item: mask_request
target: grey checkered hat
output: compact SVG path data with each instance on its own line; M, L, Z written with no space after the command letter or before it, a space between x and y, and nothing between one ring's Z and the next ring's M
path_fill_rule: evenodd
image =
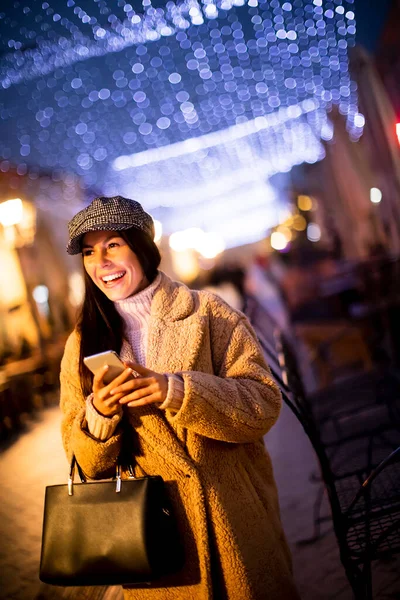
M69 239L67 250L68 254L73 255L80 253L82 237L86 232L106 230L112 231L125 230L134 227L143 231L153 239L155 234L154 225L152 218L149 214L145 212L140 203L133 200L124 198L120 196L113 197L100 197L96 198L85 208L76 214L68 223Z

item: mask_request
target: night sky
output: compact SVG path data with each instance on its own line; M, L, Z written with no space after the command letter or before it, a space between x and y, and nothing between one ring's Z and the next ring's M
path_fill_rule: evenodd
M357 24L357 30L356 41L372 53L376 50L378 40L382 30L389 8L393 0L355 0L355 9Z

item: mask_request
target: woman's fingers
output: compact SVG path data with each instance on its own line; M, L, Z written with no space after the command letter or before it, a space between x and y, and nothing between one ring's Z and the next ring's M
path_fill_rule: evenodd
M108 366L106 364L95 376L93 380L93 392L101 391L104 397L110 394L111 390L127 380L129 378L132 376L132 368L128 367L119 375L106 385L104 382L104 377L108 370Z
M154 374L154 371L151 370L137 363L133 362L127 362L126 365L130 367L141 376L146 377L144 376L149 376Z
M104 382L104 377L108 369L107 364L94 376L93 383L93 391L94 395L93 400L93 405L100 414L107 416L111 416L122 410L119 402L125 392L115 393L113 388L117 387L125 382L132 376L132 369L128 367L118 376L112 380L109 384L105 385Z
M139 377L141 378L135 378L126 382L116 386L110 389L110 394L117 394L121 393L125 394L134 390L149 386L157 382L155 379L150 377L146 378Z
M153 384L154 385L149 385L135 390L123 396L120 401L120 404L127 404L132 401L134 401L145 398L145 397L149 397L155 394L159 393L159 389L157 385Z
M131 401L126 405L129 407L138 407L143 406L154 403L160 403L161 401L158 393L155 393L148 396L146 396L140 399Z
M166 375L157 373L150 370L135 363L129 363L126 369L110 383L106 385L104 383L104 377L107 372L108 367L105 365L95 376L93 381L94 405L102 414L115 412L116 407L121 405L136 406L141 406L152 403L162 403L166 398L168 387L168 380ZM132 377L134 370L142 376L137 377Z
M106 387L107 393L112 393L112 390L117 387L131 377L133 372L131 368L127 367L124 371L110 382Z
M119 404L131 406L139 406L151 403L162 403L165 399L167 394L168 384L166 375L154 374L154 377L144 378L137 378L112 390L112 393L122 393L123 397L119 400Z
M94 393L98 392L100 389L104 387L103 377L104 377L108 369L108 365L105 365L95 373L93 380L93 384L92 388Z

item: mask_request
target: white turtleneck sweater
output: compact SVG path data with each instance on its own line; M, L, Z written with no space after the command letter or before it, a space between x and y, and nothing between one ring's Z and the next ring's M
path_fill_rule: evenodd
M121 359L125 362L136 362L145 367L152 298L162 278L159 273L154 281L147 287L138 293L123 300L113 303L124 322L124 331L125 339L121 351ZM111 417L106 417L98 413L93 405L93 393L86 400L86 418L90 434L97 439L104 441L113 435L114 431L122 416L122 406L119 413ZM176 412L180 409L184 395L184 385L182 377L171 374L165 374L168 379L168 388L166 400L158 407L162 410L168 409ZM128 408L128 410L135 410L135 408Z

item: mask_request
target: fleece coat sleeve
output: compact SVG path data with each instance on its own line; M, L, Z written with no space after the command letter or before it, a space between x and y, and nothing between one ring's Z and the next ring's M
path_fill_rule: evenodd
M247 320L241 316L234 327L223 355L222 362L217 375L194 371L188 371L180 373L184 380L185 393L181 410L174 416L174 423L208 438L233 443L244 443L256 441L270 429L277 419L281 408L281 395L278 387L272 378L270 371L264 360L253 330Z
M61 364L60 381L60 406L63 414L62 425L62 437L65 450L69 461L74 453L78 463L88 478L100 478L111 474L111 470L115 465L119 455L121 446L121 430L118 425L116 431L106 442L96 439L88 432L86 420L86 405L84 396L80 386L78 367L79 344L77 335L74 331L68 339Z

